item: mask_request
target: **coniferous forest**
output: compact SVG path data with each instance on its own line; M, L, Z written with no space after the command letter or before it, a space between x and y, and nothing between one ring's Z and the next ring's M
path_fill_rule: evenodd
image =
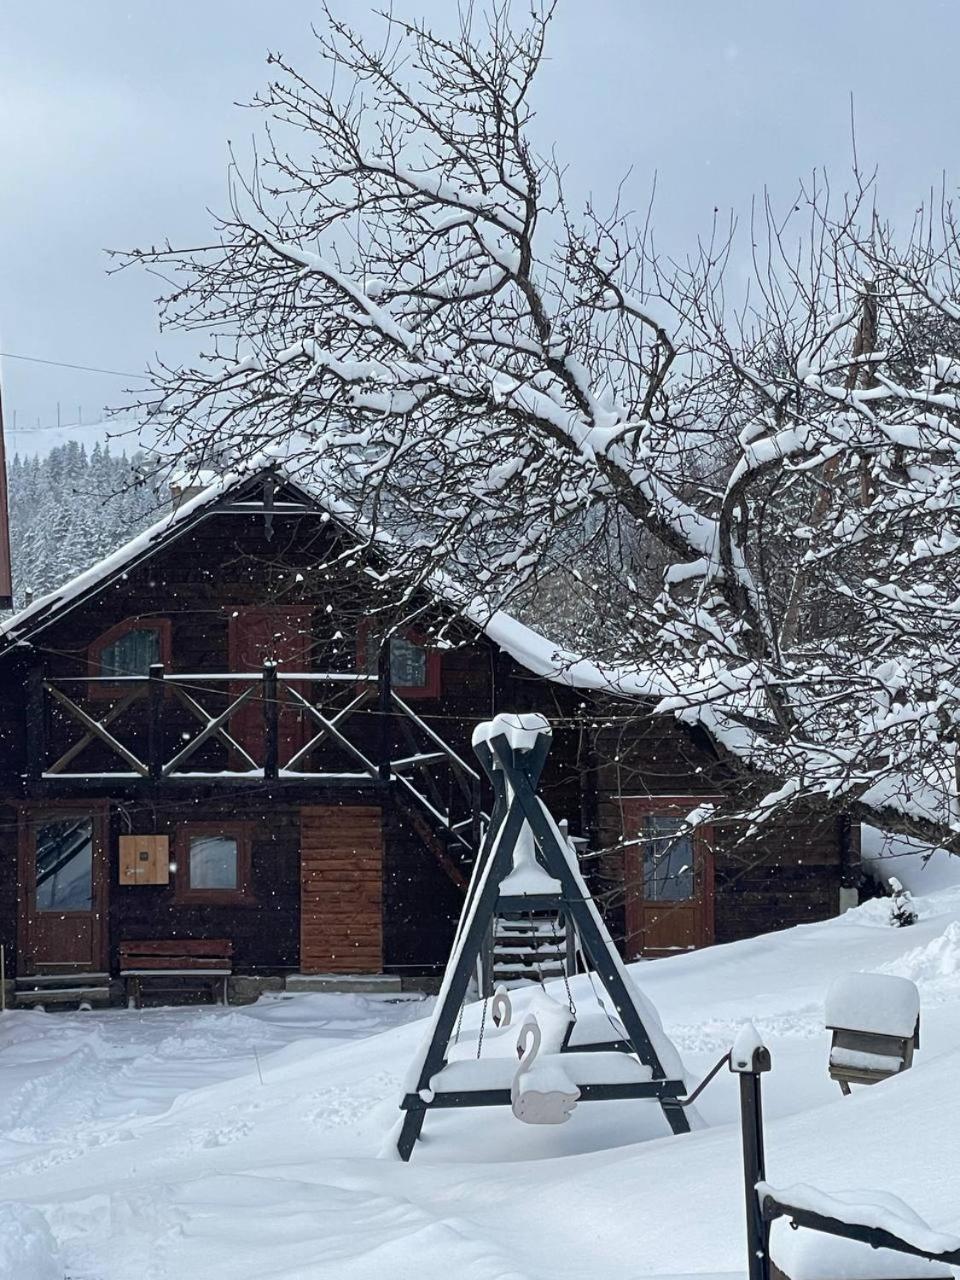
M83 445L70 441L51 450L45 457L15 455L9 464L8 481L15 608L22 608L29 598L37 598L92 565L158 516L158 500L155 490L142 479L143 456L111 453L109 445L95 444L89 454Z

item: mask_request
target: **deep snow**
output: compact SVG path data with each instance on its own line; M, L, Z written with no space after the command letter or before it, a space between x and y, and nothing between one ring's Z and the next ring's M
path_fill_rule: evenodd
M698 1104L709 1127L682 1138L668 1137L657 1109L646 1103L580 1104L567 1125L536 1128L519 1124L506 1110L430 1115L411 1165L377 1156L395 1119L402 1080L424 1030L431 1002L354 996L315 995L267 999L248 1009L190 1009L78 1014L7 1013L0 1024L0 1275L11 1280L382 1280L583 1280L587 1277L742 1276L744 1267L743 1210L735 1079L723 1071ZM919 898L920 922L903 930L886 924L888 903L874 902L837 920L631 969L657 1006L692 1078L699 1078L728 1048L748 1017L773 1053L773 1071L765 1080L769 1182L778 1187L804 1183L829 1193L872 1190L900 1197L936 1231L960 1235L957 1079L960 1074L960 887ZM923 1021L922 1048L911 1073L845 1099L827 1076L823 999L837 973L874 970L918 981ZM590 985L578 978L573 989L581 1013L591 1008ZM514 999L518 1024L527 1000Z

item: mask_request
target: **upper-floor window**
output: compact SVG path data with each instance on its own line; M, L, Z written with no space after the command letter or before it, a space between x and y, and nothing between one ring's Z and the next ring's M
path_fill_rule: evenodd
M160 662L162 649L160 631L155 627L139 627L118 637L102 648L100 652L100 673L105 676L138 675L147 673L150 666Z
M91 675L102 677L146 676L151 666L160 663L169 665L171 648L170 623L168 619L145 618L129 618L104 632L90 647L88 656ZM113 691L109 685L92 685L91 692L95 697L97 693L110 695Z
M440 651L421 645L414 632L390 637L390 679L392 689L403 697L424 698L440 696ZM361 654L365 671L373 676L377 673L381 639L371 628L361 628Z

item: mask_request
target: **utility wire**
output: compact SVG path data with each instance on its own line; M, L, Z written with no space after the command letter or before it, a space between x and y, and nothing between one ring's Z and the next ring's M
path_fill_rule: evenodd
M134 373L84 365L2 351L0 351L0 357L47 365L121 377L143 379L144 373Z

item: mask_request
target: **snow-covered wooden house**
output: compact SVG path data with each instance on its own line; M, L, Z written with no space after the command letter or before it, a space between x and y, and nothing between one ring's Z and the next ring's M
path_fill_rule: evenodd
M594 667L559 661L550 642L503 613L456 623L440 644L437 624L452 615L443 593L421 603L416 622L381 646L385 615L350 521L319 492L276 466L217 480L105 560L4 623L0 633L0 937L22 993L72 978L93 989L139 967L231 972L236 993L303 975L378 975L413 983L441 972L487 801L469 745L473 725L498 710L542 710L554 724L554 744L542 788L552 810L581 842L585 869L629 958L701 946L837 913L842 890L858 877L855 834L836 816L801 815L746 841L732 828L702 826L695 838L671 838L687 813L709 800L722 806L730 772L705 733L617 700Z

